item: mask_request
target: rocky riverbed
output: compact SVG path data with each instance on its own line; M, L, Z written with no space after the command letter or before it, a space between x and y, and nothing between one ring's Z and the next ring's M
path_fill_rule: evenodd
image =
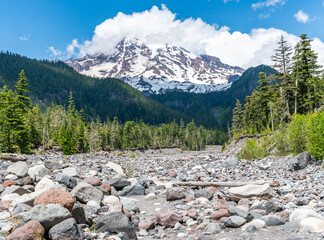
M321 162L312 161L306 152L296 157L269 157L254 161L241 160L235 157L236 148L221 152L220 147L215 146L199 152L189 152L178 149L147 150L143 151L105 152L70 156L50 155L41 156L29 154L24 161L1 161L0 210L0 239L56 239L180 239L231 239L324 239L324 172ZM190 182L190 186L182 186L184 182ZM233 186L222 186L228 184Z

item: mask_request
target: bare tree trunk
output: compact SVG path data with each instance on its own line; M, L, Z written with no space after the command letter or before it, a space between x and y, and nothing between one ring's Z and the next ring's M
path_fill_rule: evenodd
M273 119L273 114L272 107L272 103L270 100L270 108L271 118L272 132L274 132L274 128Z

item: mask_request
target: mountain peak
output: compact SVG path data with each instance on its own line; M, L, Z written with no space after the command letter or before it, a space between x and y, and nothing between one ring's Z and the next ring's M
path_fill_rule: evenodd
M125 38L116 45L116 51L112 54L108 55L104 54L98 54L94 56L87 56L77 59L69 59L66 63L82 74L103 78L108 77L118 78L122 80L141 91L148 94L157 94L169 91L177 91L201 93L223 90L230 86L230 80L235 76L240 76L244 70L238 67L233 67L221 62L219 58L213 56L205 55L196 56L185 49L181 47L165 44L164 46L156 47L149 46L144 42L138 39Z

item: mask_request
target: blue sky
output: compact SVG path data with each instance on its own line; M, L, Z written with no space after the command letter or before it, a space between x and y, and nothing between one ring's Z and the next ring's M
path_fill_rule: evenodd
M171 44L182 45L194 53L206 53L220 57L229 63L244 66L253 65L261 62L264 56L268 56L273 43L264 45L259 43L273 37L275 40L284 31L288 39L293 45L296 41L296 37L303 33L307 33L311 39L316 38L316 49L324 59L324 0L185 0L145 0L131 1L121 0L117 1L103 0L84 1L80 0L11 0L9 1L2 1L0 11L0 50L6 50L33 58L57 58L64 59L104 51L109 52L112 47L109 43L114 43L119 39L125 37L130 32L137 37L148 41L152 44L157 44L157 38L164 40L162 33L167 34ZM174 31L163 23L164 16L169 25L177 24L179 29L186 28L182 40L180 35L173 36ZM191 43L187 37L200 35L199 28L203 29L201 39L194 39ZM137 23L135 29L127 29L128 21ZM251 48L253 55L247 52L240 52L241 48ZM94 35L94 30L99 25L103 28ZM115 17L120 12L125 14L119 18ZM124 29L121 31L111 31L112 28ZM154 18L154 14L160 16L161 21ZM102 24L106 19L111 19L110 23ZM253 33L251 29L258 29L257 33ZM229 45L227 49L218 45ZM163 27L171 30L165 33ZM159 33L155 31L155 24L159 30ZM155 35L154 42L150 31ZM235 44L234 52L230 51ZM153 6L157 6L155 10L151 10ZM70 43L70 51L66 50ZM108 35L98 40L104 34ZM137 35L133 31L141 32ZM240 55L249 55L244 58ZM273 27L276 31L270 31ZM260 29L266 29L265 33ZM146 29L149 24L153 25Z

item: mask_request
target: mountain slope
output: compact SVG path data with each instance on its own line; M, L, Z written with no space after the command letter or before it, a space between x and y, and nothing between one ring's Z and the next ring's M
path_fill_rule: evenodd
M136 39L124 39L115 47L115 52L109 55L102 54L90 55L77 59L69 59L66 63L77 71L88 76L103 77L112 77L121 79L135 88L146 94L159 94L171 91L203 93L218 91L226 89L230 86L232 81L236 80L243 72L244 70L238 67L233 67L223 63L216 57L205 55L196 56L184 49L176 46L165 45L159 48L150 46Z
M112 117L117 116L120 121L124 122L128 120L138 120L142 119L145 123L156 124L167 122L171 122L174 118L178 121L182 118L188 123L188 118L160 104L149 98L145 97L142 93L121 81L116 79L109 78L101 79L88 77L78 73L62 62L39 61L30 59L17 55L6 53L0 53L0 87L5 85L13 89L19 73L23 68L30 82L30 86L31 96L34 102L47 106L53 102L57 104L67 105L68 101L69 91L73 92L75 102L77 109L84 109L86 114L94 119L99 115L104 121L107 116Z
M242 103L246 96L250 95L258 85L258 76L260 72L264 72L268 75L273 75L276 71L270 67L263 65L247 69L237 81L233 82L230 88L225 91L209 93L207 94L181 93L173 92L157 95L150 96L155 100L177 111L182 114L186 115L190 118L195 119L198 124L200 124L211 127L220 126L224 127L231 122L232 111L238 98Z

